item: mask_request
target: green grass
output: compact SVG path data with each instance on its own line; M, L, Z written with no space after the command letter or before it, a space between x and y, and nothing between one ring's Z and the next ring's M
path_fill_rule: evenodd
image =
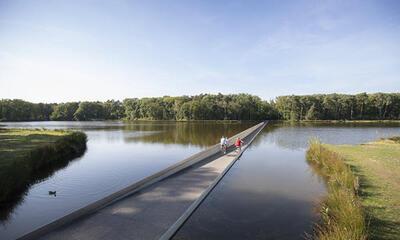
M66 166L70 160L83 154L86 149L86 135L81 132L76 132L56 130L45 130L35 129L31 130L25 129L0 129L0 207L1 205L0 218L4 219L8 214L7 210L21 200L23 193L27 190L29 186L48 177L58 169Z
M358 194L359 189L358 178L354 176L349 166L345 164L344 159L338 154L330 150L324 145L313 139L307 152L307 159L314 171L322 177L326 183L328 194L321 204L320 210L321 222L317 224L313 235L309 236L311 239L330 240L360 240L367 239L367 224L365 220L365 216Z
M360 197L362 206L367 215L366 219L369 224L369 239L400 239L400 143L400 136L388 139L360 145L324 145L327 149L340 155L351 168L353 172L360 180Z
M68 134L68 132L62 131L38 130L18 129L0 129L0 169L4 165L9 164L14 161L25 157L29 150L31 150L43 144L52 143L64 136Z

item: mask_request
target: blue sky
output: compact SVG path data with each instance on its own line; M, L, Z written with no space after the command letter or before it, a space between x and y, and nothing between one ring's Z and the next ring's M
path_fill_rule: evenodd
M340 92L345 93L372 92L400 92L400 1L377 0L373 1L214 1L125 1L121 0L105 1L86 0L72 1L36 1L0 0L0 98L19 98L36 102L59 102L63 101L121 99L129 97L189 95L203 93L235 93L244 92L258 95L264 99L271 99L278 95Z

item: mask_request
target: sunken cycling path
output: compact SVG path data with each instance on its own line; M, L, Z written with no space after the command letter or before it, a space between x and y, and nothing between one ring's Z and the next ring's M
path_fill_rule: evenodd
M262 122L230 138L228 151L226 155L222 154L218 144L211 147L140 181L105 198L91 204L23 236L21 239L151 239L169 239L175 233L224 175L251 143L268 122ZM241 137L245 143L240 154L234 150L233 143L236 137Z

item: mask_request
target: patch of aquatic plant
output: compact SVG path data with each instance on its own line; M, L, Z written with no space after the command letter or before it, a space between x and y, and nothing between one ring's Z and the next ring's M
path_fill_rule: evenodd
M350 240L358 240L367 239L367 227L366 218L358 195L359 183L358 178L354 176L349 166L345 163L343 158L339 155L327 149L318 140L313 139L307 152L307 159L314 171L325 180L328 194L322 202L320 208L321 221L315 226L313 235L308 236L312 239L331 240L343 239Z

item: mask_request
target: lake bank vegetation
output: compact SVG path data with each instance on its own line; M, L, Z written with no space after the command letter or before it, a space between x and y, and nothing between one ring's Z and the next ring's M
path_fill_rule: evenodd
M390 240L398 239L400 235L400 174L400 137L392 137L387 139L383 139L373 142L357 145L326 145L327 149L341 155L359 179L360 185L359 193L362 206L366 214L369 227L369 239L385 239Z
M364 212L361 206L358 194L358 180L353 174L349 166L344 161L342 157L334 152L330 151L326 148L317 140L313 140L307 152L307 160L315 172L325 180L328 194L321 204L320 209L321 222L316 225L314 235L310 239L329 240L343 239L352 240L360 240L367 239L367 225Z
M110 100L103 102L88 102L46 103L32 103L17 99L12 100L8 99L0 100L0 121L38 121L49 120L62 121L113 120L121 119L132 120L240 120L279 120L302 121L329 120L349 120L353 121L362 120L400 120L400 93L362 93L354 95L340 94L325 94L280 96L270 101L266 101L256 96L248 94L203 94L192 96L137 98L128 98L121 101Z
M400 200L400 177L398 173L400 169L400 137L394 137L387 139L382 139L375 142L357 145L337 145L323 144L313 139L307 153L307 159L314 171L325 180L329 194L322 203L320 210L322 219L315 229L314 239L397 239L400 234L400 209L398 204Z
M68 165L69 161L82 155L86 149L87 136L81 132L75 132L55 130L25 129L0 129L0 219L6 218L8 213L4 212L21 200L23 193L27 190L29 186L50 176L57 170Z

